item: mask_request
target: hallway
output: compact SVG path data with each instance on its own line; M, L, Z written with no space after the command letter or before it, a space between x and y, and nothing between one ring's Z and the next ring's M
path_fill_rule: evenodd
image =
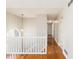
M73 29L72 31L73 27L73 20L72 22L73 18L73 0L43 0L44 1L36 0L7 0L6 3L6 59L67 59L65 58L69 59L73 59ZM47 37L48 35L48 39Z
M54 38L49 35L48 38L48 43L47 54L30 54L26 55L28 54L23 55L25 54L21 55L16 55L16 59L66 59L64 55L63 54L62 50L61 49L56 42Z

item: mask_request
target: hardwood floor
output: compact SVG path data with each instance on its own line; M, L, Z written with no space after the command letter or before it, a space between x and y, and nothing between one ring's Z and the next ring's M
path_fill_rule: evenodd
M58 46L54 39L53 37L52 39L51 35L48 39L48 45L47 50L48 48L47 52L48 50L47 54L41 54L43 55L39 54L27 54L23 55L25 54L21 55L16 55L16 59L66 59L62 52L61 48Z

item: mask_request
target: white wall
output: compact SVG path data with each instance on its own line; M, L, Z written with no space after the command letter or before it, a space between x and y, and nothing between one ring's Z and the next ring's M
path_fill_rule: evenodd
M21 21L22 22L21 18L11 14L7 12L6 15L6 30L9 31L11 29L16 28L21 29L21 23L22 25Z
M15 34L14 30L16 29L20 31L21 27L22 22L21 24L22 21L21 18L18 17L7 12L6 15L6 32L7 36L11 37L15 37L14 32ZM17 39L11 39L7 38L7 42L6 47L7 45L7 49L8 51L10 47L11 48L16 49L17 47L17 43ZM21 46L19 42L19 47L18 48L20 48L21 50ZM8 40L9 40L9 41L8 42Z
M64 50L65 48L68 53L68 57L69 59L73 59L73 5L69 6L71 7L65 9L64 11L63 18L60 24L59 25L59 43L63 46Z
M27 42L27 40L30 40L30 42L29 42L29 47L28 48L30 47L33 47L33 39L35 39L35 38L39 40L45 40L45 44L47 48L47 16L46 15L40 15L35 18L24 18L24 20L23 20L23 29L24 29L23 34L25 38L24 38L24 47L23 48L27 48L26 46L27 44L26 42ZM21 18L18 17L9 13L7 13L7 18L6 18L7 23L6 24L7 26L6 27L7 27L7 33L9 30L17 28L18 29L21 30L22 22ZM9 41L7 41L8 46L7 47L12 48L16 50L17 47L20 49L23 47L21 46L21 40L19 40L19 42L18 42L18 39L15 40L15 39L13 39L11 40L11 39L10 40L8 39ZM39 48L42 47L42 45L44 45L44 43L42 43L43 41L40 41L40 43L39 42L40 45ZM36 41L34 42L35 45L37 45L38 42ZM15 32L11 32L11 34ZM42 38L40 38L41 36ZM17 46L17 44L19 45ZM18 42L18 43L17 43ZM38 47L38 46L37 47Z
M48 23L47 26L47 30L48 34L51 34L52 36L52 23Z
M45 44L46 43L47 44L47 17L45 16L40 16L42 15L38 16L34 18L25 18L23 21L23 26L24 30L23 33L25 34L23 34L25 38L26 38L25 41L26 42L27 40L26 39L27 39L30 40L31 40L30 45L30 47L34 47L33 46L32 44L34 39L41 40L45 39L46 40ZM42 43L42 40L40 45L41 47L44 43ZM36 46L38 42L34 42L34 43ZM26 46L26 43L25 43L23 44ZM41 39L39 38L42 37ZM43 37L44 37L44 38L43 39ZM40 47L39 46L39 48L40 48ZM26 48L26 47L25 47L25 48Z
M26 37L30 36L29 37L36 35L36 18L27 18L23 20L23 29L24 29L23 33L24 37L28 36Z
M47 19L46 15L40 15L34 18L24 18L23 22L23 26L24 32L23 30L24 39L23 37L24 40L23 45L24 43L23 47L24 49L28 48L33 47L33 45L37 46L35 47L38 48L37 44L38 45L39 42L39 47L40 49L42 46L42 49L44 44L46 45L44 47L47 47ZM16 16L9 13L6 13L7 16L6 21L7 21L6 24L7 29L6 29L8 34L9 30L12 30L16 28L19 30L21 30L22 26L22 22L21 18ZM14 49L14 53L18 47L19 50L23 49L22 48L21 42L22 43L20 39L11 38L12 39L7 39L7 47L9 52L9 49ZM14 34L14 31L11 31L11 35L9 33L10 36L8 37L11 37L12 34ZM34 43L33 40L35 39L37 39ZM26 44L29 43L28 45ZM45 43L44 41L45 39Z
M52 36L54 36L54 23L52 23Z
M25 18L23 21L24 34L25 38L27 36L47 36L47 17L45 16L39 16L35 18Z
M54 33L55 41L58 42L58 33L59 23L54 23Z
M52 34L50 35L54 36L54 23L47 23L47 34Z

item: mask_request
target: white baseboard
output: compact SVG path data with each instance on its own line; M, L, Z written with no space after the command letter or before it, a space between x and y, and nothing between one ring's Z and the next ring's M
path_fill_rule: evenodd
M58 45L59 45L62 50L64 55L66 58L67 59L69 59L67 55L64 50L63 46L55 40Z

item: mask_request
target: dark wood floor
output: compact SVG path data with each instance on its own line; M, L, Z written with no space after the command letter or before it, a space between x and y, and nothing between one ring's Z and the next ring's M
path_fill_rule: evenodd
M48 41L48 45L47 50L48 48L47 52L48 50L47 54L42 54L44 55L38 54L30 54L20 55L16 55L16 59L66 59L62 52L61 48L58 46L54 39L55 38L53 38L50 36L49 35Z

